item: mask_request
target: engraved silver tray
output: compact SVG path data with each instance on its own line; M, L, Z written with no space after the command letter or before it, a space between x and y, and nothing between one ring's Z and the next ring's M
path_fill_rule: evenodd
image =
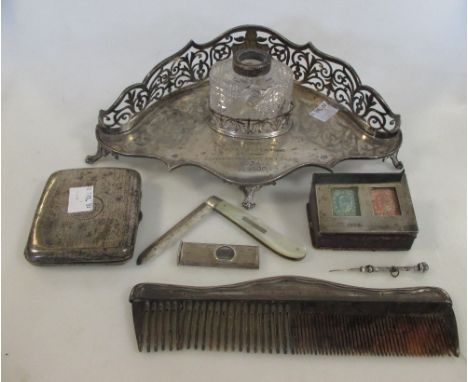
M105 155L145 157L159 159L171 170L184 165L195 165L230 183L239 185L246 195L242 205L247 208L254 207L253 194L262 186L271 184L297 169L306 166L317 166L331 171L336 164L347 159L367 159L390 158L395 168L404 168L397 156L402 140L399 115L393 113L379 94L372 88L362 84L354 69L343 61L321 52L311 44L296 45L272 30L261 26L248 25L234 28L204 45L191 41L183 48L154 67L142 82L127 87L108 109L100 111L96 134L98 145L96 154L87 156L86 163L93 163ZM293 125L288 132L278 137L254 140L229 137L215 131L213 114L209 107L209 86L208 77L211 66L217 61L229 58L237 48L255 47L268 50L272 57L289 65L295 76L293 99L294 107L290 115ZM323 101L339 109L338 113L326 122L321 122L308 114Z

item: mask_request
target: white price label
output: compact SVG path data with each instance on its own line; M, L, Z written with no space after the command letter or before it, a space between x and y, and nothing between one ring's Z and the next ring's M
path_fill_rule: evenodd
M309 113L309 115L323 122L327 121L338 112L338 109L328 104L327 102L323 101L322 103Z
M68 213L72 213L85 212L93 211L93 186L87 186L83 187L73 187L69 189Z

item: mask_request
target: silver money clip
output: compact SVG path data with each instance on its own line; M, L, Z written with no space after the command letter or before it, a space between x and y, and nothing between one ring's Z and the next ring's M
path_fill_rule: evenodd
M255 269L259 268L259 246L220 244L197 243L189 242L181 242L179 249L178 260L178 265L204 266L211 267L242 268Z

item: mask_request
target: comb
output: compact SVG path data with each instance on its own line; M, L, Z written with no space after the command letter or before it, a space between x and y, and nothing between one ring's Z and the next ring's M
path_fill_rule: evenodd
M132 304L134 325L139 350L154 351L191 349L302 354L403 356L459 356L459 348L457 326L450 297L440 288L424 287L393 289L371 289L354 287L305 277L281 276L216 287L195 287L146 283L135 285L129 298Z

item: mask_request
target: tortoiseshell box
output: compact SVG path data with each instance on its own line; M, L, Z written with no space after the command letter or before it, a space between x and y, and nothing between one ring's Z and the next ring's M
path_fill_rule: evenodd
M114 264L124 262L132 257L139 222L141 218L140 206L141 202L141 177L137 171L121 168L86 168L57 171L49 177L36 210L24 255L28 261L36 265L61 264L76 264L95 263ZM92 189L92 193L84 200L88 202L87 211L70 211L70 200L74 194L71 189Z
M388 250L406 250L410 249L418 232L418 227L405 174L403 173L371 174L346 173L340 174L314 174L307 210L312 241L314 248L345 249Z

